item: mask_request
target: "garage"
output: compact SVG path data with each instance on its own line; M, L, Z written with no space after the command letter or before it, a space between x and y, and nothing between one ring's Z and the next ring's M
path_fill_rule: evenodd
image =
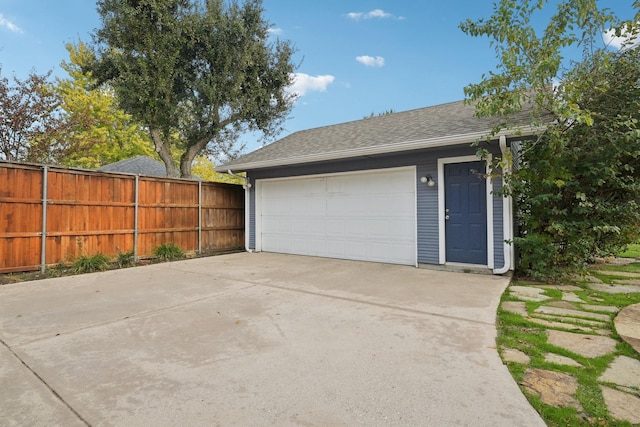
M503 185L502 177L497 174L469 176L459 182L452 177L460 175L455 165L479 162L477 142L489 157L506 159L513 155L511 145L525 137L537 135L539 129L530 127L529 111L523 111L514 118L514 130L493 135L494 118L477 117L474 105L460 101L299 131L215 168L243 178L245 191L245 246L246 250L306 255L420 266L444 266L503 274L513 269L515 255L513 250L513 201L499 192ZM486 165L475 163L469 170L486 170Z
M256 249L261 251L412 265L417 264L416 233L416 167L400 168L277 179L261 179L256 181Z

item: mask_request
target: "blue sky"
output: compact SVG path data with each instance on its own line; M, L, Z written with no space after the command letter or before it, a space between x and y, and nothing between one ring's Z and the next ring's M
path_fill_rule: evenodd
M296 0L263 0L264 16L273 25L272 36L292 41L298 50L296 61L298 65L295 89L300 95L280 137L299 130L355 120L392 109L397 112L463 99L463 86L480 80L482 75L495 68L496 58L488 40L469 37L459 30L458 24L467 18L475 19L490 16L493 2L488 0L409 1L331 0L318 1ZM3 76L25 77L32 70L40 74L52 69L54 76L67 77L58 64L68 59L64 44L79 40L90 41L90 33L101 24L93 0L0 0L0 64ZM631 0L609 0L599 2L620 11L621 16L631 18ZM246 136L249 151L258 147L258 143Z

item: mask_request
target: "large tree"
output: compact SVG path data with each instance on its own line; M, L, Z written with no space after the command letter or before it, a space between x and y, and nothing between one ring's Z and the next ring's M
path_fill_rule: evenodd
M95 81L90 72L85 72L81 69L92 60L92 53L83 42L74 45L69 43L66 47L69 53L69 62L62 62L62 67L68 74L68 78L58 78L54 88L60 99L60 106L63 111L63 117L67 124L61 136L68 144L82 148L69 153L59 160L62 165L74 167L95 168L121 160L139 155L155 156L148 133L140 123L133 120L131 116L119 108L113 89L106 85L95 89Z
M46 163L53 163L75 149L59 139L60 132L65 128L65 121L61 118L60 99L53 89L49 80L50 72L42 75L33 72L25 79L20 79L14 76L12 80L0 76L0 159L12 161L20 161Z
M292 96L284 89L291 84L294 67L291 61L293 49L289 42L268 42L269 24L262 17L263 10L260 0L248 0L241 5L234 1L211 0L101 0L97 3L103 26L94 33L96 60L90 68L99 82L108 82L115 90L122 108L148 128L156 151L165 164L169 176L191 177L191 163L197 155L205 150L221 157L235 154L238 134L245 131L260 131L269 137L278 132L292 105ZM174 164L171 147L177 147L181 153L179 165Z
M518 201L521 235L515 239L520 255L520 270L533 276L546 277L583 268L594 256L612 254L639 236L640 210L640 51L634 46L640 15L621 20L609 10L600 8L596 0L568 0L553 2L557 8L553 14L546 13L551 6L547 0L502 0L494 4L494 13L490 18L461 23L462 30L473 36L488 36L497 52L498 68L484 76L481 82L467 86L465 92L470 101L477 103L477 113L482 116L500 116L505 118L495 131L510 126L509 115L524 108L531 112L531 125L544 125L545 130L534 138L524 139L517 154L519 158L514 173L505 175L508 185L505 190ZM621 51L603 45L603 34L613 34L628 42ZM497 166L504 166L509 159L496 158Z

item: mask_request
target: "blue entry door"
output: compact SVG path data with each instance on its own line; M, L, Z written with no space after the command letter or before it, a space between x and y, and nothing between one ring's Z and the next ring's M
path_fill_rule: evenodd
M445 186L445 230L446 262L452 262L483 265L487 265L487 213L486 180L483 175L485 171L484 162L480 161L444 164Z

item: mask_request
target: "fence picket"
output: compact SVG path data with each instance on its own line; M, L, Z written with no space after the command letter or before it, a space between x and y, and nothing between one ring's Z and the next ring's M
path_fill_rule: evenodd
M173 242L187 252L207 252L244 248L244 196L242 187L237 185L109 173L6 162L0 161L0 273L36 270L61 262L71 262L76 256L100 253L115 257L119 252L134 251L136 259L151 256L155 245Z

